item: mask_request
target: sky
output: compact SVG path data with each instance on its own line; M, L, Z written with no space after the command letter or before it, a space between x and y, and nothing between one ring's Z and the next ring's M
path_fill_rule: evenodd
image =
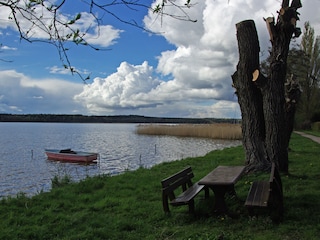
M259 37L262 59L266 57L270 46L269 37L263 18L276 16L281 4L280 0L255 1L251 0L192 0L193 6L185 10L190 18L197 22L183 21L167 16L160 17L144 8L130 9L122 6L111 9L122 19L139 24L149 31L126 24L107 14L96 12L102 19L99 27L88 11L88 6L81 1L68 0L59 13L61 18L73 18L77 13L81 13L81 18L74 26L84 31L91 27L85 37L86 41L101 50L96 51L89 47L69 44L68 56L72 66L85 76L90 75L90 79L85 85L79 76L64 69L57 50L53 45L42 42L30 42L20 39L17 29L10 18L9 8L0 5L0 113L23 114L72 114L95 115L140 115L156 117L231 118L240 118L241 114L232 84L231 75L235 72L238 61L238 54L235 23L252 18L256 25ZM309 21L315 30L316 35L320 35L320 0L302 0L303 7L299 9L300 19L297 25L303 29L304 22ZM29 33L36 39L45 39L46 35L34 26ZM177 8L167 7L166 12L181 15ZM28 30L31 26L22 19L17 20ZM141 0L148 5L154 4L152 0ZM45 13L44 20L49 21L51 16ZM176 0L183 4L185 0ZM35 12L43 12L38 8ZM295 42L300 43L298 38Z

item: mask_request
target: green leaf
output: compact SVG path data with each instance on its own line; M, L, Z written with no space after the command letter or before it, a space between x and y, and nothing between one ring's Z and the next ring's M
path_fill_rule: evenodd
M78 13L75 19L75 20L79 20L81 18L81 14L79 13Z
M161 8L160 4L157 4L155 8L153 9L153 13L159 13L160 12L162 8Z

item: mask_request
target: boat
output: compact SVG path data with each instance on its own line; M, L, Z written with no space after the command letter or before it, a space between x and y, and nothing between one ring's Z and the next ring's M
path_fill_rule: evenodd
M70 162L81 163L91 163L98 159L98 153L87 152L79 151L74 151L69 148L67 149L63 149L59 150L55 149L45 149L45 152L49 160L53 160Z

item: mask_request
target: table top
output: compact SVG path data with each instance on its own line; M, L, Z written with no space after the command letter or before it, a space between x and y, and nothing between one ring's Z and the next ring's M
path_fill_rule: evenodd
M245 168L244 166L219 166L216 168L198 182L201 185L211 186L224 185L232 185L236 183L242 174Z

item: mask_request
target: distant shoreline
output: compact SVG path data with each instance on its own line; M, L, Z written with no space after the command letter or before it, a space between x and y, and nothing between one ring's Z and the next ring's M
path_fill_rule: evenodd
M75 115L69 114L0 114L0 122L47 122L80 123L163 123L180 124L184 123L195 124L225 123L238 123L241 121L238 119L229 119L207 118L172 118L166 117L162 118L158 117L153 117L134 115L120 115L100 116L92 115L92 116L73 114Z

